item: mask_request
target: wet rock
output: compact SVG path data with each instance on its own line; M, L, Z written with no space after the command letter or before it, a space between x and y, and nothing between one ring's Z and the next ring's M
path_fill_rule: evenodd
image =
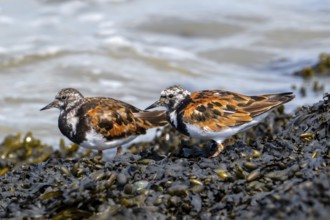
M126 184L128 180L125 174L120 173L120 174L117 175L117 184L120 185L125 185Z
M168 192L170 195L183 196L187 196L188 194L188 186L184 185L177 185L175 186L170 186L172 187L168 188Z
M143 191L147 189L150 183L148 181L140 180L142 181L138 181L133 184L134 191L139 192Z

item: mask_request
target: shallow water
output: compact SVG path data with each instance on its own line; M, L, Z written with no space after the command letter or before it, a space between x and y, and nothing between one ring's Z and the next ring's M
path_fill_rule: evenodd
M143 109L157 99L161 90L170 85L179 83L191 90L208 89L224 89L253 95L254 94L290 91L295 84L299 89L303 84L310 89L313 82L305 82L300 78L292 76L292 72L305 66L315 63L319 54L330 51L330 4L325 4L323 0L286 1L282 0L261 2L256 0L247 2L242 0L228 1L203 1L191 0L187 1L121 0L112 1L102 0L87 1L25 0L23 5L17 0L2 0L0 6L0 91L0 139L9 134L30 131L50 144L56 145L62 136L57 128L58 111L39 112L39 109L51 101L59 89L66 87L75 87L87 96L108 96L126 101ZM310 93L303 98L299 96L286 106L288 110L292 110L297 106L314 102L322 97L322 93ZM326 90L329 91L330 78L320 79Z

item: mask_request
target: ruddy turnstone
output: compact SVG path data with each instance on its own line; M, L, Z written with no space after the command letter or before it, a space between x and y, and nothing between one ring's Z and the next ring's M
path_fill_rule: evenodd
M166 107L167 111L167 117L170 124L183 134L205 140L213 140L217 145L217 151L210 157L217 157L224 148L222 142L226 139L259 123L262 119L266 117L266 113L275 108L291 100L295 97L293 93L270 94L255 96L248 96L232 92L220 90L207 90L191 92L177 85L164 89L161 93L160 99L146 109L146 110L160 106Z
M120 154L121 150L121 145L131 141L139 135L145 134L147 129L162 126L167 124L166 115L165 111L154 111L150 112L139 109L129 104L115 99L102 97L91 97L85 98L78 90L71 88L66 88L59 91L54 100L46 106L40 111L52 108L56 108L60 109L60 114L58 120L58 126L62 134L69 138L73 142L83 147L91 149L103 150L118 147L116 155Z

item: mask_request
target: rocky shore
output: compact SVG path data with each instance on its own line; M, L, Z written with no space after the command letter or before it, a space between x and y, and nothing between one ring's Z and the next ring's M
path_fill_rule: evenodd
M132 145L127 152L117 157L106 160L93 152L78 150L76 145L65 146L61 144L60 150L54 151L50 146L46 146L29 134L23 138L16 136L9 137L1 144L0 151L1 156L0 165L0 219L25 219L138 219L311 219L328 219L330 212L330 96L326 94L322 100L312 106L299 108L293 115L284 114L280 109L272 113L265 121L255 128L228 141L227 146L219 158L210 159L206 157L212 150L207 143L185 138L168 127L158 133L158 137L151 142Z

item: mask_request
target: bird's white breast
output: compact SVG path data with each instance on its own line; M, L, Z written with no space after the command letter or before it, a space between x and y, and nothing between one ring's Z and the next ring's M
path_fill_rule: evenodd
M76 111L71 111L65 116L66 118L66 122L68 126L69 124L69 127L71 127L70 135L71 137L75 135L76 133L77 125L79 121L79 117L75 116L76 115ZM63 114L64 112L65 111L61 111L60 114Z
M131 141L137 137L135 136L130 136L125 138L113 140L111 141L107 141L102 135L97 133L94 129L90 130L91 131L86 132L85 141L84 141L79 145L85 148L92 149L102 150L109 149L121 146L121 145Z
M70 133L71 133L71 137L72 136L76 134L76 130L78 122L79 122L79 118L77 117L69 117L71 118L67 118L67 123L71 126L72 130Z
M171 111L169 115L171 123L173 123L174 127L178 128L176 127L178 127L177 115L176 111L172 111L172 113Z

